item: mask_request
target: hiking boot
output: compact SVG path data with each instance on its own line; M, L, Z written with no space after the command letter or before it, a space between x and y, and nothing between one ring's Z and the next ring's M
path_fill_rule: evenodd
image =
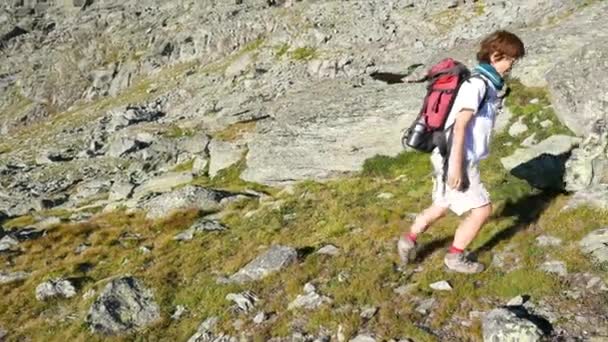
M464 253L447 253L444 258L444 263L446 267L450 270L455 272L471 274L478 273L482 272L485 268L483 264L469 260L465 257Z
M410 262L414 261L416 257L416 243L407 238L402 236L399 240L397 246L398 252L402 265L406 265Z

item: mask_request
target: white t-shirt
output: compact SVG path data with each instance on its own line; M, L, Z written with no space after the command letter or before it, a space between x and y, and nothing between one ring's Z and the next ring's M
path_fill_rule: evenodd
M490 81L486 79L486 83L485 81L476 76L469 79L462 84L457 94L455 101L446 121L445 127L447 129L454 124L456 116L461 110L466 108L474 111L474 114L466 129L465 140L465 146L466 160L470 163L477 163L488 156L490 140L496 117L500 103L496 89ZM483 99L484 95L487 91L486 99L481 108L478 108Z

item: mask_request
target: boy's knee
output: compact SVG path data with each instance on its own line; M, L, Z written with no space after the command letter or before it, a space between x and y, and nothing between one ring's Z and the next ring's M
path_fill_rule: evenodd
M481 219L486 219L490 217L492 213L493 208L491 202L486 205L478 208L473 209L473 215L474 215Z

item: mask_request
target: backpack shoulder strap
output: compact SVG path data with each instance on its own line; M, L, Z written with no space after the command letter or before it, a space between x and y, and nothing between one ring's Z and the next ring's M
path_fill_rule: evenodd
M470 81L470 79L474 78L481 79L484 83L485 87L484 90L484 94L478 106L477 110L483 106L487 100L487 96L489 92L488 89L490 86L487 79L482 76L478 73L474 73L465 81Z

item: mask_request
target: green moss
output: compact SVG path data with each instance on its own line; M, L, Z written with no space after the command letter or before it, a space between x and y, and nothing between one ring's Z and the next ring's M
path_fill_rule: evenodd
M275 55L277 59L279 59L283 57L288 51L290 47L289 44L285 43L280 45L275 46L274 51L275 49Z
M193 158L192 160L187 161L177 165L171 170L174 172L180 172L191 171L193 167L194 162Z
M3 224L4 227L8 229L12 229L23 228L33 224L36 223L36 219L33 216L29 215L25 215L27 216L23 216L12 219Z
M291 52L290 55L291 59L298 61L308 60L316 58L318 55L318 53L316 49L312 47L300 47Z
M510 95L506 100L506 104L517 119L522 118L524 123L529 127L530 133L536 133L536 140L541 141L553 135L561 134L564 135L574 135L568 128L559 121L553 109L547 89L543 87L526 87L518 79L511 79L508 84L512 91ZM542 127L541 123L547 120L552 123L550 127L546 128Z

